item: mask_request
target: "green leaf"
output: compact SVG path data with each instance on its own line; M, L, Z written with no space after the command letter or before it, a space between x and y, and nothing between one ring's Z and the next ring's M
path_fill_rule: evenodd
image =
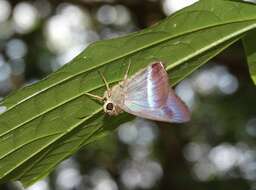
M252 4L218 0L202 0L197 3L174 14L157 24L142 31L119 38L97 42L91 45L83 52L68 64L42 81L22 89L5 98L0 105L6 108L5 112L0 115L0 181L19 180L27 186L48 174L59 162L68 157L85 145L112 131L120 124L131 118L126 113L116 117L106 117L102 111L102 105L84 95L84 92L90 92L95 94L102 95L105 89L104 85L97 71L100 70L112 85L122 79L127 68L128 62L132 63L129 75L132 75L155 60L161 60L165 62L166 68L170 74L172 84L175 84L181 80L221 51L239 39L248 31L256 27L256 7Z
M243 37L243 45L244 47L247 60L251 77L255 85L256 83L256 41L255 43L256 35L256 30L254 30L252 31L247 33L245 37Z

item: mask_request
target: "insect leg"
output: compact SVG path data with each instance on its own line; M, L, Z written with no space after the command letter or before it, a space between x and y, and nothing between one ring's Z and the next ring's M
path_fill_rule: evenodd
M101 102L105 99L103 97L89 93L85 92L84 94L98 100L98 101L102 101Z
M124 76L124 81L128 78L128 74L130 69L131 64L131 60L129 59L128 67L127 68L126 72Z
M107 89L108 98L109 97L111 96L111 91L108 83L103 74L99 71L98 71L101 77L104 82Z
M109 85L104 76L102 73L103 72L98 71L102 79L103 80L108 91L110 90Z

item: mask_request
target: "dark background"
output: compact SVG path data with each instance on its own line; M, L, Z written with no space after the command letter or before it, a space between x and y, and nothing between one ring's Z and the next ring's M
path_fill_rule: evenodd
M45 190L55 189L66 190L84 189L93 190L122 190L159 189L185 190L190 189L225 190L229 189L238 190L256 189L256 153L255 149L256 127L256 89L251 80L245 60L241 42L238 42L176 86L177 94L188 104L192 112L192 121L183 125L157 123L139 119L121 126L112 134L92 144L61 164L48 178L37 183L28 189ZM164 18L175 11L194 1L182 0L84 0L71 1L47 0L25 1L12 1L0 0L0 97L4 97L14 90L39 80L65 64L85 48L93 41L120 36L145 28ZM23 189L19 183L9 183L0 186L0 189Z

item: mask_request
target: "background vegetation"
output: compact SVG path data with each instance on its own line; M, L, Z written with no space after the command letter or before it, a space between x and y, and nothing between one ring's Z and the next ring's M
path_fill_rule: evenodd
M255 189L256 169L256 154L255 150L256 124L255 98L256 90L250 77L241 42L238 42L180 83L176 87L177 92L189 106L193 113L192 121L185 125L172 125L147 121L140 119L122 125L113 133L95 142L62 163L50 176L34 185L30 189L101 189L105 190L128 189L218 189ZM32 83L44 77L62 66L85 48L93 41L120 36L149 26L164 18L169 14L186 5L183 1L130 0L64 1L53 1L39 0L31 2L9 1L0 0L0 7L0 73L0 95L3 97L24 85ZM21 189L20 185L13 183L2 184L0 189Z

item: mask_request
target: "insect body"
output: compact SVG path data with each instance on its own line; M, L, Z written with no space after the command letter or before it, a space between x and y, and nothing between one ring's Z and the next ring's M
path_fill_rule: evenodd
M127 70L124 80L119 83L111 88L109 88L108 84L103 75L101 75L106 85L107 89L105 92L103 97L101 97L87 93L86 94L101 100L105 103L103 107L105 112L110 115L117 115L124 111L137 116L153 120L168 122L174 122L179 123L186 122L190 120L190 113L186 105L182 101L175 93L173 89L169 86L168 77L167 73L162 63L163 62L154 62L145 69L138 72L134 75L128 79L127 76L130 65Z

